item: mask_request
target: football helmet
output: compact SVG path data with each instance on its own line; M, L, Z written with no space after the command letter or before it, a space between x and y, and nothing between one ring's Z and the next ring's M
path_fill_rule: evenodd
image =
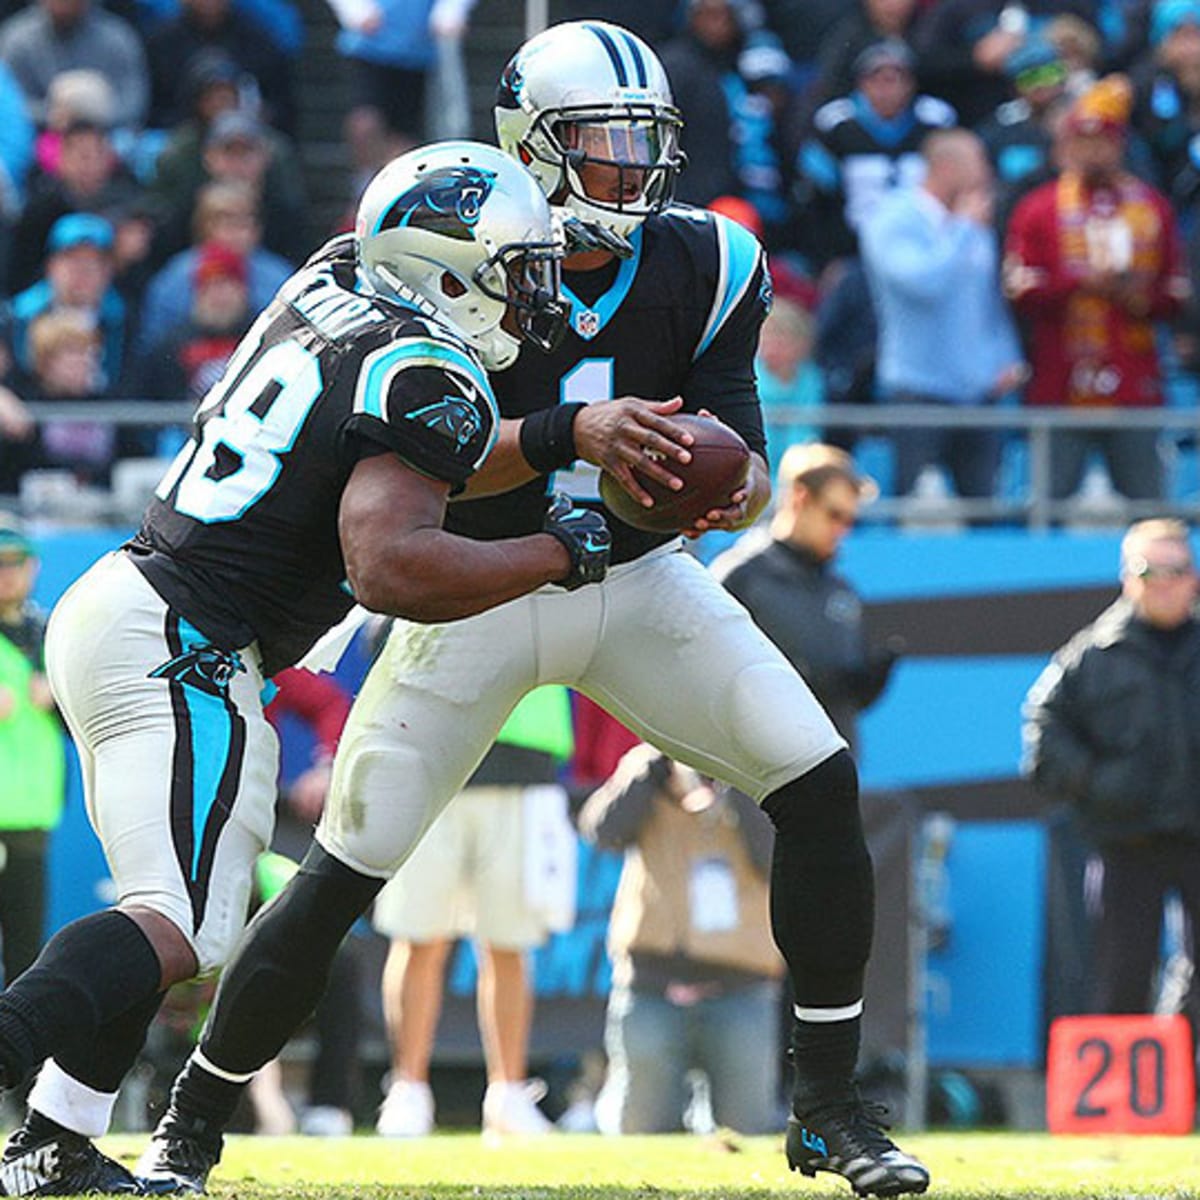
M448 325L479 353L486 368L500 371L516 360L522 338L547 351L554 347L564 332L570 304L560 296L563 243L561 227L531 176L500 150L480 143L457 141L422 146L391 161L371 180L358 206L355 233L360 268L375 291L404 300Z
M515 54L503 71L493 112L499 145L532 173L547 196L581 218L627 237L649 213L660 211L672 201L676 179L686 160L679 148L680 114L673 104L669 82L661 62L645 42L620 26L589 20L557 24L530 39Z

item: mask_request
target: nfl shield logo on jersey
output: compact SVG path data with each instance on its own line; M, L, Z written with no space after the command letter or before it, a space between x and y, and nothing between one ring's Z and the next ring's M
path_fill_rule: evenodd
M593 310L583 309L574 317L573 323L578 334L585 339L590 339L598 333L600 326L600 316Z

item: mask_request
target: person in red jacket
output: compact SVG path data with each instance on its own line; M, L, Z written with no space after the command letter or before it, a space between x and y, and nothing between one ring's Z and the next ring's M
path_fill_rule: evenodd
M1031 192L1015 208L1005 241L1004 290L1027 327L1032 373L1024 400L1035 405L1146 407L1164 403L1154 323L1174 316L1190 291L1175 218L1166 197L1125 170L1122 164L1131 100L1130 84L1122 75L1104 77L1079 99L1064 120L1059 143L1061 175ZM1141 429L1063 431L1054 436L1051 449L1051 489L1056 500L1071 494L1078 485L1091 448L1101 450L1115 487L1131 500L1161 497L1164 474L1155 431Z

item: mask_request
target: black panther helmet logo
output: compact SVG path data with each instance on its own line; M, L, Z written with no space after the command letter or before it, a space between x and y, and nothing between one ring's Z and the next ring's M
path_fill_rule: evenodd
M418 228L460 240L473 241L475 226L478 222L482 207L494 187L495 173L473 166L452 166L431 171L421 177L418 182L398 197L384 214L376 232L402 227Z

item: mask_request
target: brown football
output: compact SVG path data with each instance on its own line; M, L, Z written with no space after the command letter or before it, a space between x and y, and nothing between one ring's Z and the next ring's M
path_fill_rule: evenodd
M691 414L677 414L670 419L686 428L694 437L691 463L671 462L671 471L685 482L679 492L671 490L634 469L639 481L656 502L649 508L639 505L609 473L602 472L600 478L601 498L613 514L629 525L649 532L673 532L689 527L709 510L726 506L731 495L746 481L750 464L749 450L738 433L720 421Z

